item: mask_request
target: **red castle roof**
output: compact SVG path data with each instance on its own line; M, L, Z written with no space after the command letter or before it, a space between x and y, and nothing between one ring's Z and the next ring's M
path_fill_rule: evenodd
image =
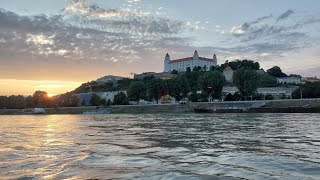
M229 66L228 66L223 70L226 71L233 71L233 69Z
M180 59L172 60L171 63L177 63L181 62L192 61L193 59L193 57L189 57ZM211 62L213 62L213 59L211 59L203 57L199 57L199 60Z

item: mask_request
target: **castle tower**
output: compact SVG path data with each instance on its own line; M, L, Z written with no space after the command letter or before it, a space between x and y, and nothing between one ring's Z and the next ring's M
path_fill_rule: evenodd
M164 64L164 72L169 72L170 70L170 66L171 60L170 59L170 55L167 53L165 57Z
M215 53L213 56L213 60L216 61L217 61L217 58Z
M195 50L193 57L194 60L198 60L199 58L199 56L197 50Z
M213 56L213 61L215 62L215 66L217 66L217 58L215 53Z

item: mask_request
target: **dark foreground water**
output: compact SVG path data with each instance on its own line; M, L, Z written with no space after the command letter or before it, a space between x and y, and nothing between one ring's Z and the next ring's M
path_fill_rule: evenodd
M0 179L13 179L17 178L34 179L135 179L242 179L320 179L320 114L223 114L219 115L199 114L175 115L76 115L24 116L0 116Z

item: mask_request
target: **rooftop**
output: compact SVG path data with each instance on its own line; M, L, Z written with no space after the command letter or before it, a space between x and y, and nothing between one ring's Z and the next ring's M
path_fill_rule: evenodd
M176 63L181 62L192 61L193 59L193 57L185 57L187 58L175 59L177 60L172 60L171 63ZM198 60L206 61L210 62L214 62L213 59L203 57L199 57Z
M229 66L228 66L223 70L226 71L233 71L233 69Z

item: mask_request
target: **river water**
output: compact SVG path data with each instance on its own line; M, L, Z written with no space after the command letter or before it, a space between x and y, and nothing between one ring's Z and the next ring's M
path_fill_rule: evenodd
M144 114L142 115L70 115L0 116L0 179L61 179L65 178L72 179L211 179L320 179L320 114L314 114L180 114L171 114L167 115L157 114Z

